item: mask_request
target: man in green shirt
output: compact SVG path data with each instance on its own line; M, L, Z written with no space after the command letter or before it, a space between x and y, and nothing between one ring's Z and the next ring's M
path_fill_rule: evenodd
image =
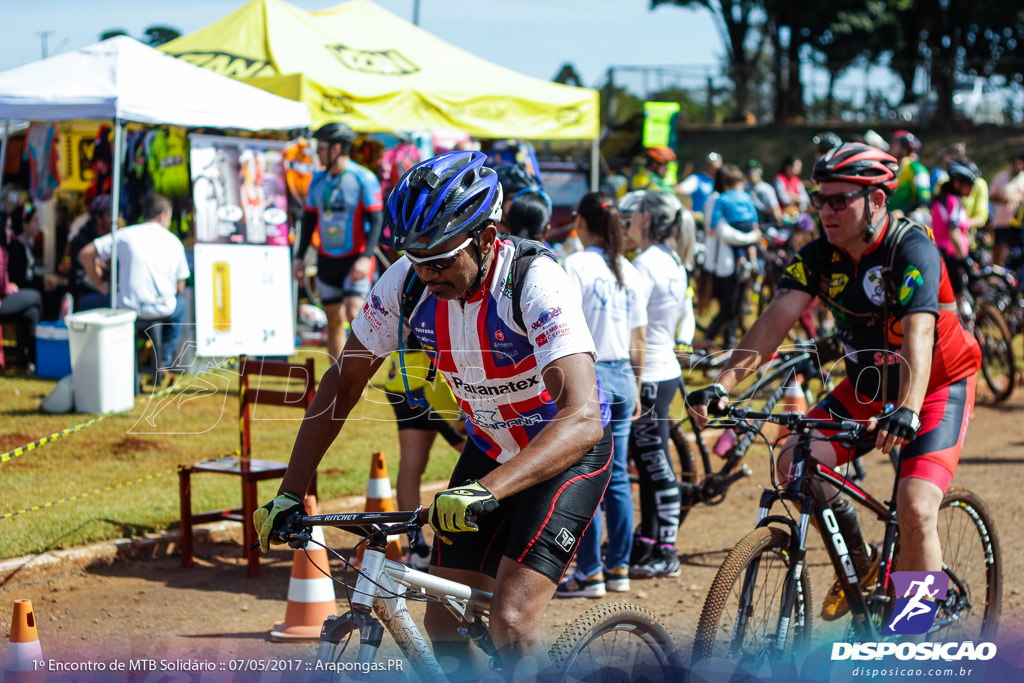
M915 210L920 208L928 211L931 198L930 174L927 168L917 157L922 143L911 133L905 130L897 130L891 139L889 153L896 157L900 164L896 187L889 201L889 209L896 216L904 215L909 216Z

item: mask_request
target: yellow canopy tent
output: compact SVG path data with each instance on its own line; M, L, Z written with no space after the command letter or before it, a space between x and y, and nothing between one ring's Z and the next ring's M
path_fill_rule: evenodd
M165 44L161 49L169 54L289 98L307 102L315 126L329 120L343 120L357 130L367 132L438 128L457 129L478 137L519 137L533 139L596 139L599 133L598 96L596 90L566 86L529 77L490 63L441 40L367 0L354 0L324 11L308 13L282 0L254 0L208 27Z

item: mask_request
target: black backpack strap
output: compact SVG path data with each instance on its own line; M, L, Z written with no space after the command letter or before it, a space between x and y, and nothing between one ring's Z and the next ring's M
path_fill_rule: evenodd
M517 237L508 237L515 245L515 251L513 257L513 263L510 271L513 312L513 320L523 331L527 330L522 314L521 298L527 272L534 261L541 257L547 257L557 262L557 258L555 254L541 243L536 241Z
M881 387L881 398L884 403L887 399L890 346L888 330L890 306L894 306L898 301L897 288L897 280L893 276L893 268L898 247L904 238L911 230L918 229L928 235L927 228L909 219L902 217L896 220L890 231L886 233L884 248L888 249L886 263L881 274L884 292L882 307L883 345L883 359Z

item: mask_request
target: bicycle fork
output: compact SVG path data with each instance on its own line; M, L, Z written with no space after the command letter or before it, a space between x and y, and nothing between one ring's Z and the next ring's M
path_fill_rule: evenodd
M778 660L784 653L791 629L805 625L805 613L795 610L803 590L801 581L805 565L807 531L813 504L808 500L799 498L795 493L767 490L762 493L757 526L762 527L774 522L789 527L790 544L786 551L790 558L780 600L779 620L775 632L773 642L765 643L765 649L772 661ZM760 561L755 559L745 575L741 596L742 603L748 605L752 603ZM799 503L802 508L797 522L789 517L769 514L772 505L780 499L788 499ZM734 634L742 640L746 625L746 610L740 609ZM806 600L800 600L800 604L806 609Z
M385 628L396 637L396 641L421 678L426 681L447 681L447 677L434 656L430 646L422 635L408 611L405 598L398 591L405 588L392 579L388 572L384 545L371 544L366 549L351 600L352 609L343 615L329 617L321 632L318 661L328 660L333 649L353 627L359 627L360 641L357 661L363 663L373 662L380 647ZM374 611L384 622L373 615Z

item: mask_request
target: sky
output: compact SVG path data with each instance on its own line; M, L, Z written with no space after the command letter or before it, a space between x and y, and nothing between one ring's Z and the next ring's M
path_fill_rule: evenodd
M680 79L658 82L653 76L647 85L654 90L661 84L695 88L717 73L725 50L709 12L702 9L687 9L663 5L651 11L649 0L419 0L419 27L478 56L527 75L551 80L565 62L573 63L586 86L597 87L605 83L609 66L679 66ZM0 71L42 58L44 40L49 55L80 48L95 42L105 30L119 28L138 38L151 25L166 25L187 34L210 25L246 3L239 0L0 0L0 17L6 25L19 27L16 31L5 30L0 45ZM411 22L415 0L375 0L379 5ZM616 83L640 95L645 90L640 75L616 72ZM290 0L298 7L312 11L336 5L343 0ZM846 79L854 87L863 87L863 75Z

